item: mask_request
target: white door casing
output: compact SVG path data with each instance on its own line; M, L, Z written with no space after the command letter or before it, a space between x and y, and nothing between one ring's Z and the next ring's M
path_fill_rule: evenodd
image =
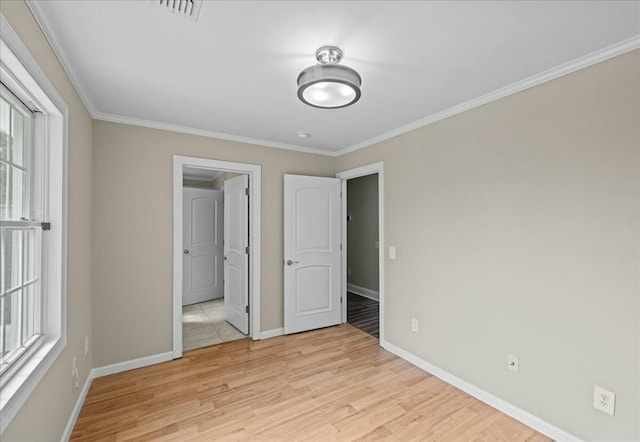
M249 178L249 230L249 244L251 248L249 272L249 303L250 311L249 315L251 323L249 332L252 339L259 339L264 336L268 337L273 336L274 330L261 331L261 283L261 197L262 169L260 165L223 161L219 160L177 155L173 155L173 279L172 288L173 296L172 321L173 325L172 342L172 351L169 357L174 359L182 357L182 319L183 241L183 193L184 171L185 167L220 171L241 174L247 174Z
M341 257L340 244L341 240L340 219L340 179L332 178L292 175L284 175L284 330L286 334L335 325L341 323Z
M223 246L222 242L223 218L223 195L221 191L211 189L183 188L183 248L184 259L183 268L183 290L182 305L188 305L218 298L223 296Z
M249 328L248 298L249 288L248 281L249 259L248 247L249 243L249 201L247 193L248 185L248 175L242 175L225 181L224 186L224 291L225 319L244 334L248 334Z

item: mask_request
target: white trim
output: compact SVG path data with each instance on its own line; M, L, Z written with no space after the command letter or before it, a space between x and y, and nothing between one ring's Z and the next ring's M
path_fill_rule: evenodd
M347 283L347 291L348 291L363 297L379 302L379 292L370 289L355 285L356 284Z
M64 430L61 438L61 442L67 442L70 438L76 423L78 417L87 395L92 382L95 377L94 368L88 374L83 387L76 401L76 403L68 420Z
M342 250L342 292L343 296L342 309L342 323L346 322L347 318L347 301L346 303L347 279L347 238L346 234L347 228L346 223L347 201L347 180L350 179L378 173L378 207L379 229L379 330L380 343L384 341L385 311L385 234L384 179L384 162L379 162L336 173L336 177L341 179L342 201L341 229L343 249Z
M253 340L261 339L260 329L261 251L261 166L257 165L193 157L174 155L173 160L173 320L173 358L182 358L182 273L183 251L182 243L183 205L183 166L220 170L225 172L244 173L249 174L249 222L250 226L249 245L251 251L250 258L249 287L250 335Z
M504 400L499 398L484 390L396 346L388 342L381 339L380 342L383 348L451 385L511 417L558 442L571 441L571 442L580 441L579 438L559 428Z
M25 0L35 19L49 43L55 54L59 60L62 67L72 83L85 107L93 118L95 114L95 107L88 92L84 87L78 76L73 69L67 58L57 37L53 31L53 29L43 9L41 1L29 0Z
M94 368L92 371L92 379L119 373L160 363L170 361L173 359L173 351L167 352L144 357L100 367Z
M61 354L67 343L67 306L66 302L67 278L67 154L69 110L66 104L4 16L0 12L0 36L2 48L3 67L35 101L47 119L46 135L47 149L46 181L43 186L49 191L44 203L48 210L48 221L52 221L52 227L43 243L48 255L43 257L43 279L52 290L42 316L45 335L43 344L21 368L19 373L3 385L2 401L5 403L0 411L0 434L4 432L37 385Z
M205 137L225 140L254 145L294 151L331 157L335 156L335 152L326 150L301 146L260 139L218 132L178 125L135 118L104 113L100 112L96 112L93 116L94 119L104 121L169 131Z
M158 354L113 364L101 367L94 368L89 372L84 385L77 399L74 407L68 420L61 438L61 442L65 442L69 440L91 385L94 379L135 369L170 361L173 359L173 352L166 352Z
M338 157L367 147L447 118L500 99L558 78L633 50L640 48L640 34L591 53L555 67L529 77L493 91L431 115L416 121L363 141L335 152L334 156Z
M260 339L267 339L279 336L284 335L284 328L276 328L278 329L274 329L266 331L261 332L260 337Z
M68 60L42 8L39 0L25 0L64 69L93 119L152 128L258 145L334 157L338 157L367 147L455 115L541 84L628 52L640 48L640 35L634 36L526 78L511 84L410 123L336 151L293 145L266 140L256 139L204 130L104 113L97 111L86 88L82 84Z

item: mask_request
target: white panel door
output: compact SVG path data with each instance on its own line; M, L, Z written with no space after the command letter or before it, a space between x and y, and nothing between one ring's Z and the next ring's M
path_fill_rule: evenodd
M182 305L188 305L218 298L223 296L223 192L210 189L183 188L183 286Z
M249 321L248 306L248 268L249 264L248 243L249 222L248 218L249 208L249 201L247 193L248 185L248 175L242 175L225 181L224 186L224 271L225 278L224 291L225 319L243 333L247 334L249 330L248 325Z
M331 178L291 175L284 175L284 281L285 285L284 302L284 332L288 334L339 324L341 320L340 299L340 179Z

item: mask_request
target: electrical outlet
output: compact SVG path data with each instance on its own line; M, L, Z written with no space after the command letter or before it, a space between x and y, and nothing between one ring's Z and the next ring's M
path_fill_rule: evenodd
M396 248L391 246L390 248L389 246L389 259L391 260L395 260L396 258Z
M376 240L374 245L375 249L379 249L379 241Z
M84 347L84 351L85 355L88 355L89 349L89 337L87 336L85 336Z
M418 319L414 318L411 318L411 331L415 333L418 333L419 329L419 323Z
M508 356L508 369L514 372L519 372L519 360L518 356L517 356L510 354Z
M612 416L614 415L615 407L615 393L614 393L596 385L594 385L594 401L593 406L597 409L606 413Z

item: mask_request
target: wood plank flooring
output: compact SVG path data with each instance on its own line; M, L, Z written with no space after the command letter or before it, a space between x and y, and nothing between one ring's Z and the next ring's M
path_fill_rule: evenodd
M379 303L375 301L359 295L347 291L347 322L379 339Z
M247 441L420 440L455 441L536 441L550 440L540 434L379 347L377 339L347 324L339 326L261 341L244 339L186 352L182 359L96 379L92 384L71 437L71 441L228 441L243 440Z

